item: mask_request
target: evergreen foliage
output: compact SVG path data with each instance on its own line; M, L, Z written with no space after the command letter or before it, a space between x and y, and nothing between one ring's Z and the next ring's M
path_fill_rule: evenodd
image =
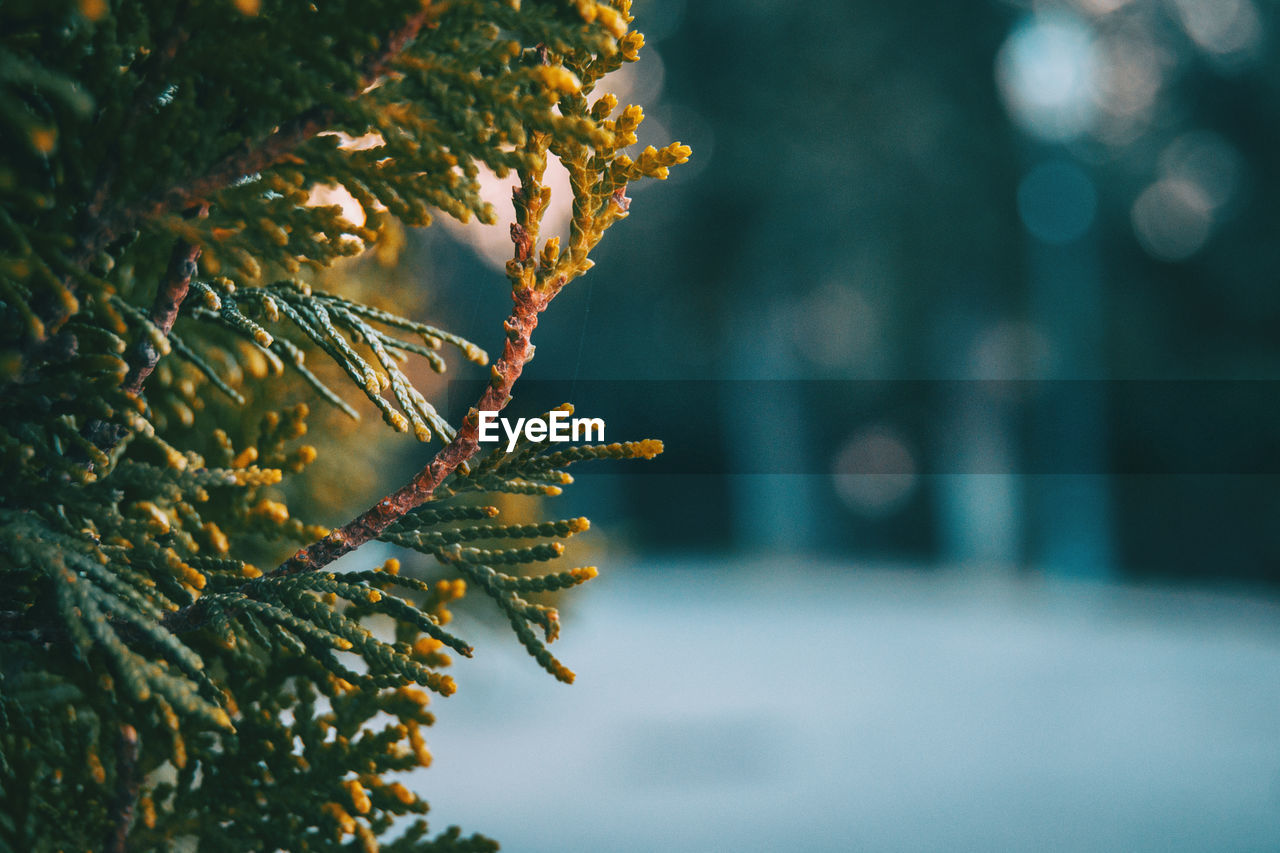
M474 587L494 602L538 664L563 682L574 676L547 648L560 629L555 607L530 597L594 578L594 567L534 571L526 567L556 559L587 520L503 524L494 497L503 493L555 495L572 479L565 469L579 460L650 458L662 449L657 441L557 448L533 444L478 455L476 412L501 409L533 348L530 337L540 314L563 286L591 268L589 254L608 227L627 215L629 182L663 177L690 152L679 144L628 155L642 111L592 91L604 76L636 58L644 38L630 27L629 0L375 0L302 4L267 0L41 0L0 6L0 565L0 850L492 850L497 845L479 836L427 832L425 803L392 776L430 763L428 693L452 694L451 656L473 653L451 624L450 605ZM506 341L484 394L461 425L448 425L403 369L409 358L442 372L453 349L472 362L489 364L486 352L454 334L310 285L308 274L395 238L397 227L428 225L432 210L493 223L496 213L478 192L481 168L517 180ZM282 373L300 375L318 400L353 417L374 408L393 429L443 446L410 482L337 530L310 523L286 505L279 487L317 457L303 439L311 409L303 403L245 422L240 408L268 398ZM434 557L440 573L402 572L396 559L368 571L332 572L332 560L375 538ZM551 155L571 172L574 217L565 240L538 235L550 192L541 177ZM337 207L308 203L317 187L344 186L367 214L358 225ZM324 376L347 376L355 395Z

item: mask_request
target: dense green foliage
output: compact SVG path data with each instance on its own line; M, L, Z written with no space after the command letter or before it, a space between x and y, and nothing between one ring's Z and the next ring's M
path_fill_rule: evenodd
M494 601L538 663L562 681L573 674L546 649L560 627L554 607L527 597L576 585L596 575L591 567L536 574L521 567L555 559L586 519L503 525L494 495L558 493L576 460L654 456L658 442L552 448L531 443L476 459L469 428L448 425L405 372L415 360L442 372L449 346L482 365L489 356L471 342L342 294L314 289L305 276L430 221L430 210L494 221L477 182L482 168L518 178L507 349L495 363L490 393L501 407L525 359L535 318L560 288L590 268L589 251L627 209L626 184L685 161L689 149L678 145L628 156L642 112L591 91L602 77L636 57L644 39L630 28L629 0L538 2L110 2L4 4L0 14L0 493L0 849L261 850L484 850L493 842L452 831L432 837L420 818L397 840L396 817L425 814L427 804L387 775L426 765L427 690L450 694L449 652L470 656L472 648L449 629L450 605L471 585ZM374 406L393 429L448 444L414 483L352 523L360 539L310 523L287 505L279 488L317 456L305 443L307 405L257 415L289 374L303 378L321 405L355 415ZM333 551L298 551L318 540L349 550L372 536L434 557L439 573L402 572L396 559L370 571L329 572ZM569 234L539 242L538 226L549 192L540 179L550 154L568 167L575 201ZM318 187L346 188L366 214L356 225L336 206L309 203ZM367 399L358 404L334 377L346 376Z

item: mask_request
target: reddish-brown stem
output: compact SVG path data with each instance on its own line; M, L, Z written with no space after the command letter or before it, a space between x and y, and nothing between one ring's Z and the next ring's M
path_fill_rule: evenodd
M264 139L252 145L248 142L226 155L202 175L170 189L162 196L152 199L139 213L144 218L156 217L166 212L202 202L209 196L245 176L255 174L281 162L302 144L333 124L336 114L335 109L315 106L277 127ZM427 20L427 10L423 9L409 18L400 29L390 35L380 51L368 57L362 67L359 90L350 94L358 95L385 73L391 62L418 34Z
M168 335L175 321L182 302L186 296L192 279L197 272L196 263L201 254L201 248L180 239L175 246L164 278L159 285L150 313L150 320L164 335ZM124 389L133 396L141 393L145 381L155 369L161 354L152 341L147 336L141 336L129 358L130 368L123 385Z
M164 336L169 334L196 271L196 263L201 253L201 249L180 239L175 245L164 277L158 286L149 315L150 320ZM154 370L161 356L156 344L146 335L140 335L128 357L129 369L121 386L130 394L136 396L140 394L145 382ZM84 426L83 436L106 453L112 451L125 436L127 430L123 425L93 418Z
M531 287L513 290L514 307L504 326L508 334L503 353L492 369L490 383L451 441L407 484L378 502L353 520L299 551L273 571L274 576L317 570L375 538L411 510L427 501L445 478L478 451L478 411L501 411L511 398L510 391L534 351L530 338L540 315L559 289L536 290Z
M139 739L137 731L131 724L120 725L116 770L116 791L110 810L111 829L103 847L109 853L125 853L128 834L139 794L139 781L137 773L137 763L139 752Z
M428 501L443 481L478 451L479 412L498 412L511 400L511 389L534 352L531 337L541 313L564 285L565 279L560 277L539 287L534 276L518 278L512 289L513 309L504 324L506 339L502 355L492 367L490 382L450 442L408 483L347 523L294 554L270 574L278 576L318 570L375 538L410 511ZM531 272L542 203L540 171L522 174L521 185L515 188L513 196L520 220L511 225L511 236L514 246L512 268ZM547 141L536 134L529 141L530 148L545 155Z
M493 366L490 383L451 441L408 483L341 527L297 552L271 572L272 577L319 570L371 540L411 510L429 500L437 487L464 462L478 451L478 411L500 411L511 399L510 390L534 352L531 336L540 314L559 291L563 282L557 281L550 289L521 288L513 291L513 311L503 325L508 335L503 354ZM168 630L178 633L197 627L203 622L198 601L167 615L162 622Z

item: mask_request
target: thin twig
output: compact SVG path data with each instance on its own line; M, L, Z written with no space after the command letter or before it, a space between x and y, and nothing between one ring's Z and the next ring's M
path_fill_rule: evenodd
M105 853L125 853L128 833L132 822L140 787L137 772L137 763L139 751L139 740L137 730L130 724L121 724L119 731L116 772L116 792L109 811L111 828L104 845Z
M197 272L196 263L201 254L201 248L180 239L175 245L164 279L160 283L149 314L150 321L165 337L169 334L192 280ZM154 341L147 335L141 334L127 357L129 368L121 387L134 397L141 393L144 383L158 364L161 354ZM110 453L121 442L128 431L124 425L96 418L85 424L82 435L105 453ZM91 470L94 464L86 460L86 464Z
M413 509L427 502L445 479L479 451L479 412L500 412L511 399L511 389L535 351L530 339L542 312L567 282L563 274L550 281L522 280L512 288L513 309L504 324L507 335L501 358L491 367L491 380L451 441L407 484L385 497L357 517L298 551L270 573L273 577L319 570L375 538ZM523 175L521 185L514 190L515 206L525 214L511 228L514 268L531 269L541 213L541 170ZM200 600L167 615L162 622L171 632L187 631L203 623ZM528 143L545 157L546 140L536 134Z
M523 279L512 289L513 309L504 324L506 339L502 355L492 367L489 384L451 441L408 483L347 523L300 550L270 573L277 576L318 570L375 538L410 511L428 501L443 481L479 450L479 412L498 412L511 400L511 390L526 364L535 355L531 337L540 315L565 284L564 276L538 286L536 279ZM527 269L532 264L542 210L541 170L521 174L521 183L512 193L519 220L511 225L514 269ZM528 144L535 153L545 155L546 141L541 135L532 135Z
M379 501L360 515L294 554L270 573L273 577L318 570L375 538L410 511L428 501L442 482L479 450L479 411L501 411L511 399L511 389L535 351L531 339L540 315L565 284L564 277L557 278L540 286L524 285L512 289L513 309L503 325L507 336L502 355L492 367L490 382L451 441L407 484ZM184 632L203 624L202 603L198 601L169 614L162 620L166 628L174 632ZM526 264L532 261L536 235L517 223L511 227L516 264ZM526 175L525 185L516 190L517 200L530 198L535 179Z
M180 239L175 246L164 278L158 287L149 316L150 320L163 335L168 335L176 319L180 307L188 292L190 283L197 271L196 262L201 254L201 248ZM154 370L162 354L148 336L143 335L138 340L129 356L130 369L123 383L124 390L135 396L141 393L144 383Z
M134 206L112 210L108 208L110 189L99 186L89 202L94 215L88 217L89 224L79 238L70 258L74 264L82 267L122 236L134 229L141 222L196 205L206 205L210 197L243 177L260 172L281 162L301 145L332 124L336 114L332 108L313 107L282 123L263 139L253 143L246 143L223 157L199 175L149 198ZM356 98L385 73L396 56L416 38L428 19L428 7L408 18L400 28L390 34L380 50L366 58L357 89L347 94ZM41 316L46 328L53 331L69 318L67 309L60 304L47 309L49 316ZM76 289L76 282L70 276L64 283L73 293ZM109 172L104 178L109 185L111 176Z
M537 290L531 288L513 291L514 308L504 325L508 335L503 354L493 366L489 385L464 420L454 438L408 483L341 527L297 552L269 574L277 576L318 570L375 538L410 511L429 500L437 487L455 470L478 451L478 411L500 411L511 399L510 390L535 351L530 338L541 314L563 285L559 281L554 287ZM162 623L170 632L181 633L202 625L201 600L166 615Z
M513 292L514 308L504 325L508 334L503 354L493 367L490 383L451 441L406 485L382 499L356 518L296 553L271 573L278 576L319 569L375 538L410 511L426 502L445 478L478 451L478 411L500 411L510 399L510 390L534 351L530 339L539 317L556 292L552 290L527 290Z
M263 139L253 142L247 141L212 165L202 174L168 189L133 208L124 209L104 218L91 240L99 251L141 220L156 218L170 212L208 203L209 197L246 176L256 174L281 162L302 144L332 125L337 113L332 107L313 107L282 123ZM427 20L427 10L423 9L406 20L402 27L389 36L380 51L368 57L363 65L359 86L350 96L357 97L386 72L391 62L418 34Z

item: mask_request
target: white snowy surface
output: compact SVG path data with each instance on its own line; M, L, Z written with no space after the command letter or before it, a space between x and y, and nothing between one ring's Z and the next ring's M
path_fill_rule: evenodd
M407 780L430 801L433 830L455 823L498 839L506 851L1109 851L1280 850L1280 605L1240 595L1142 589L959 571L910 572L790 560L740 562L666 559L612 569L576 593L555 653L579 674L572 688L557 683L525 655L512 636L454 623L478 648L474 660L457 662L458 695L434 702L439 722L428 734L435 764Z

